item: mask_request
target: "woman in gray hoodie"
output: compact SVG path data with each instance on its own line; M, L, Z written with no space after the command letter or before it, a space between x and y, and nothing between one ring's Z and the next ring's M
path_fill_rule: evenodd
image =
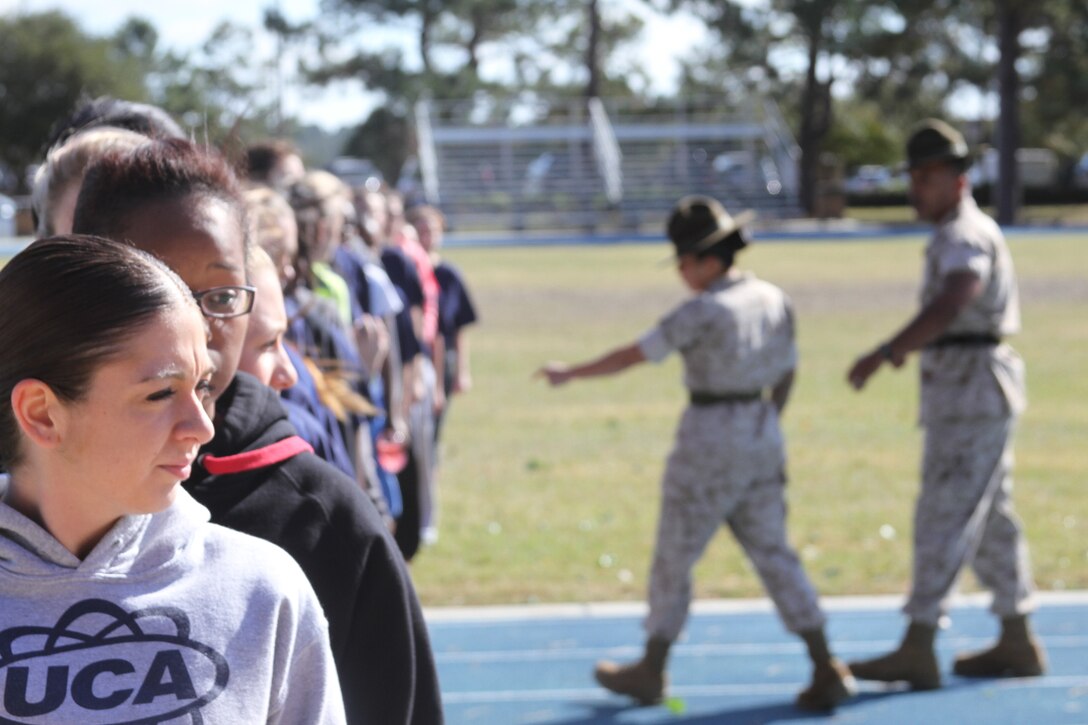
M206 346L207 328L187 286L160 261L129 246L90 237L57 237L34 242L0 272L0 467L8 475L0 477L0 721L16 723L343 723L345 719L323 613L306 578L290 556L269 543L210 524L208 512L178 485L189 476L199 447L213 436L208 388L214 370Z

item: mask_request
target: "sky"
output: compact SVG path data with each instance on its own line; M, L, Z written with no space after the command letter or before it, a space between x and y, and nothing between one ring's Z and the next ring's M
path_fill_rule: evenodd
M104 36L115 31L127 18L136 15L150 20L159 33L161 48L185 50L200 44L222 20L259 30L257 36L265 45L256 50L255 58L272 57L272 40L262 29L262 18L265 7L276 6L289 22L295 23L311 18L317 13L320 0L188 0L164 3L145 0L0 0L0 15L60 9L75 19L88 34ZM607 13L608 7L625 6L643 15L644 26L640 42L632 51L643 63L653 93L668 94L673 91L680 68L678 58L708 39L707 30L696 20L683 14L665 15L646 11L645 5L628 0L605 0L602 5ZM340 82L323 89L288 84L284 94L284 113L331 131L360 124L381 100L381 95L367 92L360 83ZM969 88L949 99L949 105L966 118L994 118L997 114L997 100L993 93L984 95ZM384 27L367 38L368 42L405 49L407 57L415 58L414 35L409 29ZM506 64L499 58L494 67L500 71ZM750 4L758 5L766 0L745 0Z
M144 0L0 0L0 15L18 12L28 13L59 9L76 19L86 33L103 36L113 32L129 17L137 15L150 21L160 34L160 46L182 50L200 44L220 21L225 20L257 29L261 28L264 8L278 4L281 13L292 23L312 17L317 11L319 0L190 0L162 3ZM299 118L304 123L311 123L331 130L363 122L380 98L368 92L358 83L339 83L323 91L311 89L285 92L284 111ZM646 16L640 56L654 59L645 66L654 92L666 93L674 86L679 67L677 57L705 37L705 31L697 21L682 16L670 17L655 14ZM386 29L380 42L408 46L412 42L409 32Z

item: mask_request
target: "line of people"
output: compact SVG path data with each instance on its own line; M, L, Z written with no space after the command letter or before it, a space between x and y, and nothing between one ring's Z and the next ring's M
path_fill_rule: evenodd
M440 257L445 221L437 208L420 204L405 211L399 196L374 180L354 190L328 171L306 171L297 151L282 139L251 146L247 152L248 195L258 243L275 258L289 323L283 336L303 380L281 391L286 400L324 421L325 437L314 436L312 442L355 477L384 511L405 559L412 560L422 544L437 541L438 432L451 397L472 387L467 328L478 320L476 310L461 272ZM316 427L298 422L296 426L308 431Z
M37 177L33 197L40 238L3 270L1 392L14 403L0 415L0 542L0 639L8 677L2 713L76 723L91 711L183 714L211 722L442 723L441 697L429 638L406 562L436 523L433 477L436 422L447 396L433 383L435 366L467 389L470 380L463 328L476 318L461 276L447 324L439 325L438 303L443 294L434 271L442 224L436 210L416 211L435 253L429 253L403 229L378 221L374 210L394 206L381 190L361 190L367 214L355 215L352 192L325 172L305 171L295 153L276 143L250 149L248 173L238 173L220 153L191 143L160 109L113 99L96 99L63 121ZM158 632L165 617L180 648L149 663L140 642ZM28 632L52 633L32 668L8 663ZM93 647L75 657L56 643L80 636L77 622L116 652L98 659ZM136 639L117 645L101 628L104 616ZM48 577L49 593L14 584ZM446 357L461 366L458 373L444 371ZM121 686L143 677L137 692ZM419 281L426 261L430 282Z

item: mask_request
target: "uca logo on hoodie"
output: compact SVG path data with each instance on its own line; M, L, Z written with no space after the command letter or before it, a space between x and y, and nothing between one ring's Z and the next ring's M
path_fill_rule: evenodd
M52 627L16 626L0 633L0 723L23 725L63 722L84 725L112 725L155 724L186 716L195 724L204 722L199 711L222 693L229 679L229 667L223 655L190 637L189 617L177 608L159 607L128 613L112 602L90 598L72 605Z

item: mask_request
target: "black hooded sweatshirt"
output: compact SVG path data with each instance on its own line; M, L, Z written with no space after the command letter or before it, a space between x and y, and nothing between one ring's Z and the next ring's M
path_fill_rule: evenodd
M185 489L211 512L212 522L270 541L284 549L297 561L309 579L328 619L333 652L350 725L392 724L433 725L443 722L439 686L425 622L403 558L372 502L351 478L310 452L296 453L277 463L232 460L232 469L251 467L237 472L211 474L206 467L221 468L209 462L244 453L251 458L261 458L257 451L296 435L275 392L245 373L238 373L216 404L216 437L204 447Z

